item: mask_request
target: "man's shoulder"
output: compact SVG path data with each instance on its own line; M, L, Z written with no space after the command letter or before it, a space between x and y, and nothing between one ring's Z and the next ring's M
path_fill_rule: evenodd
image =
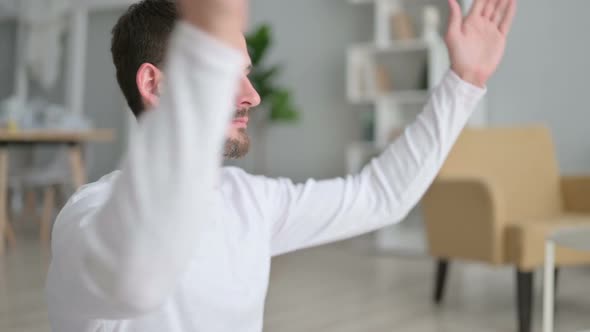
M108 196L116 179L120 175L120 171L115 171L104 176L97 181L92 183L87 184L78 189L70 199L69 203L76 203L81 201L89 197Z
M249 197L249 199L262 199L267 200L270 198L276 198L284 192L284 189L289 189L292 183L289 179L283 178L272 178L260 175L253 175L240 168L234 167L224 167L222 171L221 182L221 190L226 194L231 193L235 194L240 193L243 195L232 195L234 198L239 197Z
M238 167L227 166L222 168L221 179L223 186L229 185L240 188L241 187L257 187L272 184L277 180L260 175L251 174L244 170Z
M62 219L67 218L69 216L83 214L105 204L109 197L114 183L116 179L120 174L120 171L116 171L102 177L102 178L95 182L87 184L78 189L70 198L61 211L56 221L57 224Z
M230 176L234 175L238 176L242 176L246 174L247 174L244 170L238 167L232 166L226 166L222 167L222 177Z

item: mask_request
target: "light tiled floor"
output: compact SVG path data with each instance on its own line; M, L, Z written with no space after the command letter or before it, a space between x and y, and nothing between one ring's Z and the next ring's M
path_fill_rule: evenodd
M509 269L497 269L471 264L457 264L452 267L445 304L437 309L430 302L432 284L433 264L429 259L417 257L396 257L392 255L377 255L366 250L368 239L364 238L309 250L277 258L274 263L267 305L265 331L273 332L310 331L337 332L380 332L385 331L408 332L470 332L515 331L513 271ZM49 332L43 296L44 274L48 257L42 253L32 232L21 234L18 247L0 260L0 332ZM565 269L561 277L557 323L558 331L571 332L590 327L590 270L584 269ZM541 292L539 276L537 291L535 331L540 331Z

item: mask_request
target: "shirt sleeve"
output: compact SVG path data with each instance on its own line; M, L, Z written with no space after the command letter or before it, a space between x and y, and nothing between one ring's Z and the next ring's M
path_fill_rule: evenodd
M373 160L359 174L343 178L321 181L310 180L303 184L295 184L286 179L273 180L265 179L262 183L268 196L265 198L273 208L271 244L273 254L278 255L303 248L327 243L355 236L378 229L402 220L419 201L434 179L459 135L479 101L486 91L463 81L453 72L449 71L439 86L434 90L428 103L415 122L406 128L402 136L387 148L381 156Z
M146 113L133 137L119 174L108 189L99 190L94 187L79 192L60 213L53 231L52 249L53 257L48 278L48 294L52 310L67 313L71 317L90 319L124 319L152 311L166 301L186 269L195 250L195 243L210 215L208 200L218 180L224 140L234 109L234 102L243 70L244 60L240 52L187 23L180 22L172 34L165 72L165 91L158 108Z

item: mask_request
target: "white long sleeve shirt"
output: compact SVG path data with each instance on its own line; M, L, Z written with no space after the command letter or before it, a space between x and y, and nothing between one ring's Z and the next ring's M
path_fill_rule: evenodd
M237 168L221 168L222 145L234 110L233 105L244 63L240 53L186 23L180 23L173 34L167 66L167 87L158 109L147 113L133 139L121 169L78 191L59 215L53 230L53 258L48 275L47 292L51 325L56 332L258 332L262 330L264 303L267 290L271 257L296 250L359 235L400 221L419 200L433 180L457 137L485 91L460 80L450 71L433 94L424 111L394 144L356 175L344 178L295 184L286 179L272 179L250 175Z

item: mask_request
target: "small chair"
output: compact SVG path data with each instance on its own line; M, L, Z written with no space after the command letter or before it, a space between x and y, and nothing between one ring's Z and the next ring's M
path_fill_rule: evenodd
M35 148L30 152L31 156L25 165L16 168L13 161L9 182L9 186L14 193L15 189L24 193L24 204L20 218L21 223L32 219L39 223L40 228L39 233L40 241L43 246L48 247L50 243L51 231L55 214L65 202L70 193L76 189L68 161L68 153L67 148ZM42 195L41 214L37 213L39 207L37 202L38 194Z
M438 304L442 301L448 265L451 260L463 260L489 263L493 265L511 265L516 268L517 284L517 303L520 332L530 332L533 300L533 272L544 264L544 245L546 236L557 229L571 225L590 225L590 177L561 177L550 132L545 126L531 126L519 128L500 128L466 129L462 134L437 178L423 200L423 206L430 254L438 259L435 281L434 301ZM559 248L555 261L557 267L590 263L590 255Z

